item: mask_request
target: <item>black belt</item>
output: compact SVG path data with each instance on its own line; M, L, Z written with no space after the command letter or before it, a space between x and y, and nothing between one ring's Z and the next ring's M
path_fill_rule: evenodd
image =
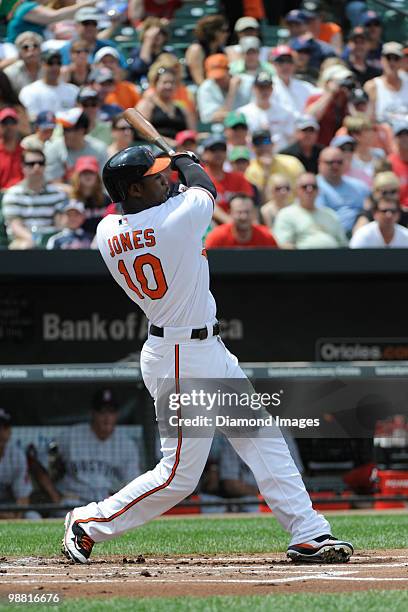
M193 329L191 333L190 339L194 339L205 340L208 336L208 331L207 326L199 329ZM159 337L164 337L164 328L151 324L149 329L149 333L154 336ZM213 327L212 335L214 336L219 335L220 331L219 323L215 323Z

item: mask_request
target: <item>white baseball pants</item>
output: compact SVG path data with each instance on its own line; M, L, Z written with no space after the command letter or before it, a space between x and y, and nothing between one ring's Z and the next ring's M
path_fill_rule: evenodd
M162 438L162 458L155 468L136 478L115 494L105 500L75 509L74 516L91 538L96 542L108 540L161 515L193 492L196 487L206 463L212 441L211 437L201 438L184 437L180 427L177 438ZM259 489L281 526L291 534L291 544L304 542L332 531L325 518L314 510L300 475L293 461L285 441L281 435L270 438L231 438L230 442L244 462L250 467L256 479ZM141 355L141 368L144 381L152 397L156 400L158 379L170 378L178 380L185 378L213 378L220 379L245 377L236 357L229 352L219 337L211 337L205 340L186 340L173 335L171 340L150 336L144 345Z

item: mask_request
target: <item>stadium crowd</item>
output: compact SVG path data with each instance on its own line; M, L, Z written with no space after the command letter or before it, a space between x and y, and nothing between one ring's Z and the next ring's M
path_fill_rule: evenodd
M286 3L287 11L269 8L259 0L233 7L217 5L215 0L195 1L132 0L129 4L114 0L45 3L32 0L2 3L3 40L0 44L0 242L4 249L73 249L94 247L96 226L105 215L121 211L106 195L101 179L102 166L113 153L140 141L121 113L130 106L139 109L177 150L195 150L216 185L218 195L212 224L204 238L206 247L320 248L408 247L408 48L404 39L385 36L382 18L363 2L346 2L330 16L325 6L311 1ZM171 193L179 192L178 177L168 172Z

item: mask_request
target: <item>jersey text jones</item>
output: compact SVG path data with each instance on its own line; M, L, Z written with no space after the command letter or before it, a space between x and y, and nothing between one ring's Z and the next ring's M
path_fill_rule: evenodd
M107 240L110 256L113 257L127 251L138 249L145 247L155 247L156 241L154 234L154 229L150 228L143 230L134 230L131 232L120 233Z

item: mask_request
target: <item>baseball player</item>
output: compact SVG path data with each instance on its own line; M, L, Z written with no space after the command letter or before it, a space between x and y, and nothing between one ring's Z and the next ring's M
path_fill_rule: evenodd
M209 267L202 246L202 237L211 221L216 191L213 184L192 153L176 153L170 158L155 158L146 147L130 147L114 155L105 165L103 172L104 184L113 201L120 202L123 214L110 215L101 221L97 230L97 243L103 258L114 279L144 312L149 320L149 334L141 353L141 370L144 381L154 400L159 399L161 380L174 379L176 393L180 392L180 382L184 379L245 379L236 357L229 352L220 338L214 298L209 290ZM174 437L161 435L162 458L155 468L136 478L111 497L76 508L66 516L63 553L77 563L87 563L94 544L113 538L162 514L193 492L204 468L211 445L211 436L197 438L184 435L180 419ZM242 459L252 470L261 493L279 522L292 536L287 553L291 559L326 562L346 562L354 552L351 544L333 537L328 522L314 510L301 478L281 435L273 437L230 438L231 444ZM187 187L185 191L170 198L168 183L163 173L169 165L178 172L181 183Z

